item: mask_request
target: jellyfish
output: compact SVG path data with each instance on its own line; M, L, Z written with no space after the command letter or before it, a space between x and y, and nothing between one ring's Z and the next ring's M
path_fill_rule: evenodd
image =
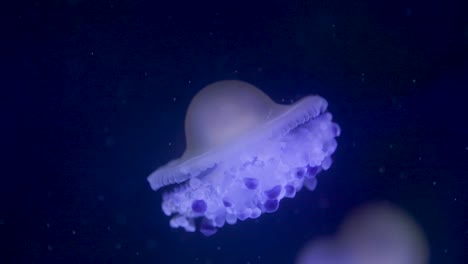
M301 250L295 264L327 263L340 264L425 264L429 263L429 249L427 239L422 229L412 216L397 206L387 201L375 201L360 206L352 211L340 226L336 235L311 241Z
M174 228L182 228L189 232L199 231L206 236L212 235L226 224L234 224L238 221L259 218L262 214L277 212L282 198L292 198L304 187L313 191L317 184L316 176L322 171L329 169L332 163L331 155L335 152L337 145L336 139L340 134L340 127L332 121L332 116L327 110L327 101L319 96L308 96L290 105L277 104L268 96L255 86L239 80L225 80L210 84L197 93L189 105L185 119L186 148L182 156L157 169L147 178L151 187L155 191L167 185L178 184L175 188L163 194L162 210L167 216L171 216L170 226Z

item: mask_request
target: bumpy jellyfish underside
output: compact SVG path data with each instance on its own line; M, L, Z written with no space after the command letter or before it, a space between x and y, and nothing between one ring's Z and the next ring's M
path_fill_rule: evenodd
M335 138L340 134L340 127L332 121L331 113L326 112L327 102L319 96L309 96L291 105L280 105L273 102L268 96L252 85L239 81L220 81L205 87L193 99L186 114L185 127L187 148L182 157L169 163L153 172L147 179L154 190L173 183L182 183L173 190L164 194L162 208L166 216L174 215L169 224L174 228L182 227L187 231L196 231L196 224L204 235L212 235L225 224L234 224L239 220L258 217L263 213L270 213L278 210L280 202L285 197L292 198L304 186L310 190L314 190L317 183L316 176L320 171L329 169L332 162L331 157L337 146ZM197 225L195 219L202 219Z

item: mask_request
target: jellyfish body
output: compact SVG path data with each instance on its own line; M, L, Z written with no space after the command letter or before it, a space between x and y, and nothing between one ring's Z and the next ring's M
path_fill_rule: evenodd
M327 102L319 96L309 96L291 105L282 105L274 103L267 95L255 87L245 82L232 80L216 82L204 88L195 96L190 104L186 115L185 126L187 147L181 158L170 162L153 172L147 179L154 190L173 183L182 183L173 190L164 194L162 208L165 214L173 217L170 222L172 228L182 227L187 231L196 231L195 219L202 218L199 229L205 235L213 234L226 223L234 224L239 220L258 217L263 213L270 213L278 210L280 202L285 197L292 198L303 186L311 190L315 189L317 182L316 176L320 171L328 169L331 165L331 156L337 148L336 138L340 133L340 127L332 121L331 113L326 112Z

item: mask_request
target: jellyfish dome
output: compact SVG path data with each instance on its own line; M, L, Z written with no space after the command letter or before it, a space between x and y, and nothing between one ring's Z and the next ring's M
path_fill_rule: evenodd
M172 217L169 225L174 228L182 227L187 231L193 232L198 228L204 235L211 235L227 223L234 224L239 220L260 217L262 213L271 213L277 211L282 198L293 198L304 186L310 190L314 190L317 183L316 177L318 173L329 168L332 162L331 157L337 146L335 138L340 134L340 127L332 121L332 115L326 111L328 103L320 96L308 96L291 105L277 104L258 88L245 82L234 80L216 82L205 87L193 98L188 108L185 120L186 150L182 156L157 169L147 178L153 190L172 184L180 184L171 191L164 193L162 207L165 214Z

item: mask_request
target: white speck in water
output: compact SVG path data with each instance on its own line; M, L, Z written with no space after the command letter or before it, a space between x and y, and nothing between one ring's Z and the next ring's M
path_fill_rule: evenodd
M400 179L406 179L407 178L407 174L405 172L401 172L399 175Z
M115 141L113 137L109 136L107 137L106 137L105 141L105 145L106 147L110 147L114 145L115 143Z
M406 11L406 16L411 16L412 14L412 9L411 8L407 8Z
M436 180L435 182L434 180L432 184L434 185L432 186L434 186L438 185L437 184Z
M76 235L76 231L74 230L72 230L72 235Z
M173 102L177 101L176 100L176 97L173 97Z
M385 173L386 169L385 166L381 165L383 166L380 166L378 171L380 171L378 172L382 174Z

